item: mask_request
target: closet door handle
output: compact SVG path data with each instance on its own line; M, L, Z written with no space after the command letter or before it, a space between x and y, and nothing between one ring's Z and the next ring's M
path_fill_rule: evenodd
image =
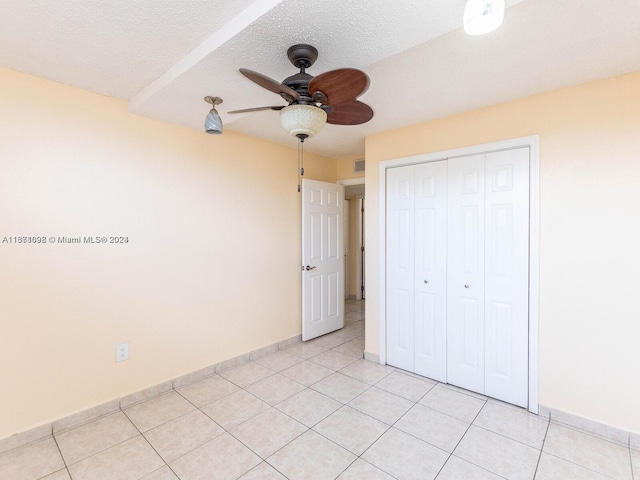
M469 284L465 284L464 287L465 288L469 289L467 288L469 288Z
M428 280L424 280L424 284L428 284Z

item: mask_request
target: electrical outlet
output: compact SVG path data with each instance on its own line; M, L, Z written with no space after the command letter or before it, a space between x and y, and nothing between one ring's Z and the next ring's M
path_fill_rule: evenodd
M128 359L129 357L129 344L128 342L126 343L122 343L117 345L116 348L116 362L120 362Z

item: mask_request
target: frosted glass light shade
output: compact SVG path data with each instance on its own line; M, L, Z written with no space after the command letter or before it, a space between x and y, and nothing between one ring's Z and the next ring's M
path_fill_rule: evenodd
M470 35L480 35L488 33L498 28L503 22L505 10L505 0L468 0L464 12L463 22L465 32Z
M221 119L219 115L215 109L212 109L205 119L204 127L206 133L211 134L222 134L223 128L223 124Z
M301 135L305 135L311 137L319 133L326 123L327 115L325 111L318 107L311 105L304 105L294 104L283 108L280 112L280 120L284 129L294 136Z

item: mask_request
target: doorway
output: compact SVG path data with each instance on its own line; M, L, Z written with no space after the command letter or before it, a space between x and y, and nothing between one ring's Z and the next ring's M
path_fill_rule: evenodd
M345 225L345 271L349 273L345 277L345 300L360 301L366 299L365 280L365 263L364 224L365 190L364 177L355 179L343 180L336 182L345 186L345 200L348 210L344 215L349 220Z

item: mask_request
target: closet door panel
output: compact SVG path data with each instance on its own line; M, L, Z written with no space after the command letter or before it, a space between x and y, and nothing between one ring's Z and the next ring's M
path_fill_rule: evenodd
M484 345L484 296L485 184L484 174L485 164L485 155L472 155L448 160L448 239L447 262L447 378L449 383L477 392L484 393L485 358Z
M528 269L529 247L529 148L522 148L486 154L486 211L485 279L485 394L526 408L528 400Z
M415 308L415 373L444 382L446 381L446 336L447 328L446 293L447 209L447 161L438 161L415 166L415 293L416 297Z
M387 264L386 311L387 325L387 362L391 365L413 372L415 368L415 323L414 315L415 291L414 287L415 263L415 215L414 198L415 194L414 175L415 166L387 169L387 190L386 194L387 204Z

